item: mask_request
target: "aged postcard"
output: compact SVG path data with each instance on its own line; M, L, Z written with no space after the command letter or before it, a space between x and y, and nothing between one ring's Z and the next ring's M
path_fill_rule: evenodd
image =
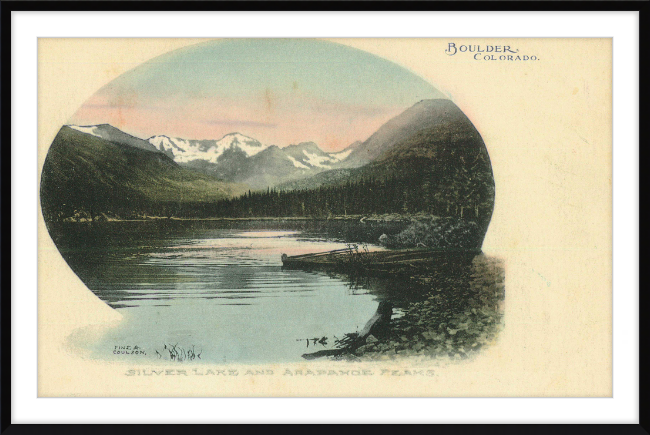
M39 397L250 396L608 397L612 395L611 282L612 43L609 39L39 39Z

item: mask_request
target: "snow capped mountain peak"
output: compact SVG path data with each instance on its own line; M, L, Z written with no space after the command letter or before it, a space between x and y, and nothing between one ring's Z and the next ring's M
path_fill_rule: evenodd
M84 126L72 125L68 125L68 127L83 133L92 135L97 137L101 137L100 133L99 132L99 126L93 125Z
M302 142L281 148L275 145L266 145L255 139L239 132L229 133L216 140L191 140L165 135L156 135L144 140L130 135L108 124L82 126L72 125L67 126L81 133L99 137L118 144L125 144L150 151L164 154L178 164L215 176L230 182L245 183L254 188L258 188L340 167L353 150L352 146L340 152L325 152L314 142Z
M238 132L233 132L225 135L224 135L222 139L229 138L236 138L242 140L246 140L257 141L254 139L249 137Z
M79 132L107 140L114 143L119 143L131 146L137 148L153 152L159 151L158 149L149 142L126 133L117 128L116 128L109 124L100 124L96 125L88 125L84 126L74 125L68 125L66 126Z
M329 154L338 161L340 161L344 160L351 154L353 150L352 148L349 148L342 151L335 153Z
M154 136L148 139L148 142L155 146L159 150L169 155L178 163L188 163L196 160L200 160L216 164L218 160L227 149L238 149L250 157L269 147L256 140L240 133L235 132L227 134L218 140L190 140L162 135Z
M256 154L267 147L255 139L251 138L240 133L234 132L236 133L230 133L226 135L221 139L215 142L215 146L224 150L231 147L237 147L244 151L248 157Z
M173 142L171 138L167 136L163 135L159 135L157 136L153 136L146 140L148 141L155 146L158 147L162 145L166 147L172 147Z
M297 168L306 169L313 169L324 170L331 169L339 162L343 160L350 154L352 150L346 150L335 153L325 152L314 142L303 142L295 145L290 145L283 149L286 155Z

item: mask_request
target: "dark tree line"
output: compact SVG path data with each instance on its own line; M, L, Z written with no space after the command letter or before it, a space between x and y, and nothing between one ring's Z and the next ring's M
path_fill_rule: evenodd
M215 203L193 204L191 213L198 213L205 216L215 216L235 218L266 217L308 217L323 218L337 216L399 213L404 214L424 213L444 217L454 217L472 220L480 223L489 222L494 204L494 185L486 154L478 153L473 159L462 155L452 157L448 160L457 163L452 165L438 165L430 160L417 159L412 162L401 161L402 171L397 168L377 168L373 176L360 176L335 185L325 186L314 189L292 190L286 191L270 188L265 191L249 192L237 198L225 199Z
M74 197L59 190L56 194L46 194L52 207L44 206L44 214L52 220L61 220L73 216L94 220L112 216L125 219L149 216L192 218L216 218L297 217L326 218L336 216L398 213L403 214L413 214L421 212L442 217L453 217L472 220L480 224L490 222L494 198L494 186L486 157L482 152L471 159L466 159L466 155L452 156L445 160L454 164L440 165L430 160L417 159L412 162L402 161L400 167L378 167L357 176L337 184L314 189L288 190L269 188L265 191L250 191L238 197L214 201L167 201L153 200L140 195L131 195L104 189L90 189L86 194L74 191Z
M271 189L261 192L249 192L237 198L227 199L211 204L195 204L186 212L233 218L256 217L324 217L354 215L424 212L441 216L449 216L478 217L485 212L486 204L482 204L479 197L470 197L463 201L453 197L448 198L439 195L430 182L415 182L411 177L405 178L392 177L388 179L365 178L355 182L349 181L341 185L321 187L316 189L285 191ZM184 214L182 204L178 204L177 212Z

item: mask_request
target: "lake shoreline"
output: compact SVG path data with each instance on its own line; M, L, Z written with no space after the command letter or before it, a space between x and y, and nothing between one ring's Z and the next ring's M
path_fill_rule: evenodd
M416 288L423 297L409 302L399 307L399 316L389 308L390 316L384 318L384 324L347 334L337 342L336 348L328 352L309 352L303 355L303 359L310 360L324 357L335 360L357 361L374 361L410 357L443 363L471 359L480 353L484 347L494 345L503 327L505 292L505 268L502 260L487 256L481 252L469 260L422 264L414 268L406 267L393 271L392 277L400 282L400 288ZM392 289L389 295L377 293L378 299L390 301L396 297L399 301L400 290ZM352 280L356 279L352 275L335 273L330 276L347 276ZM372 274L377 279L387 279L388 275Z
M71 219L69 218L59 221L59 223L94 223L117 222L201 222L246 222L257 221L280 222L288 221L293 222L326 222L330 221L371 222L409 222L414 220L431 219L438 218L434 215L421 213L412 215L391 214L381 215L358 215L334 216L325 218L321 217L245 217L234 218L224 217L200 218L165 217L155 216L148 216L137 219L123 219L110 217L105 219L98 220L94 220L86 218L78 219Z
M392 249L424 248L442 250L480 250L485 234L474 221L442 217L420 212L411 214L393 214L344 215L325 217L289 216L279 217L224 217L198 218L143 216L136 219L123 219L106 216L102 219L83 218L52 222L48 227L52 232L56 226L60 226L59 231L65 231L64 228L81 228L87 226L111 226L123 223L128 226L137 225L154 228L171 228L179 226L208 226L241 227L261 229L290 229L312 233L320 233L328 239L350 243L373 243Z

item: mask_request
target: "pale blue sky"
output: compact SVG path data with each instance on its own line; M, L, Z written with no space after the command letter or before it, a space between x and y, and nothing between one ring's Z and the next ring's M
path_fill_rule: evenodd
M266 142L282 146L302 141L314 140L325 149L340 149L355 140L364 140L385 121L423 99L446 97L424 80L404 68L366 52L331 42L309 39L235 39L211 41L180 49L155 58L124 74L103 88L79 110L72 121L83 124L107 122L142 137L160 134L196 139L216 139L232 131L238 131Z

